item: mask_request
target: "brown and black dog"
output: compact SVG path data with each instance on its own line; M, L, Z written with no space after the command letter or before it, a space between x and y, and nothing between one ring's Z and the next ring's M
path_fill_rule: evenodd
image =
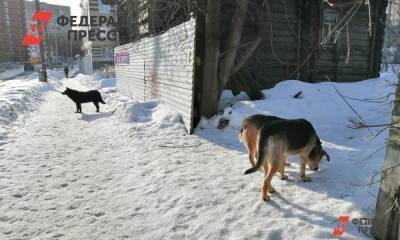
M265 125L270 124L275 121L280 120L285 120L275 116L256 114L250 116L243 120L242 125L240 130L239 139L245 146L248 152L248 157L253 168L255 165L254 159L256 158L257 150L256 152L257 142L257 136L260 129Z
M274 174L279 171L282 179L288 179L284 172L287 155L300 155L300 175L302 180L307 182L312 180L305 175L305 168L306 164L313 170L318 170L318 165L323 156L326 156L329 162L330 158L326 151L322 149L321 142L316 133L311 123L303 119L297 119L291 120L270 116L254 115L244 120L240 136L241 141L244 142L248 149L253 149L249 155L256 156L257 160L254 166L246 171L245 174L253 173L263 166L264 168L264 184L262 190L262 199L266 201L270 200L267 193L275 191L271 185L271 180ZM254 137L254 129L258 129L256 137ZM248 143L255 144L250 147ZM263 125L263 119L266 120Z

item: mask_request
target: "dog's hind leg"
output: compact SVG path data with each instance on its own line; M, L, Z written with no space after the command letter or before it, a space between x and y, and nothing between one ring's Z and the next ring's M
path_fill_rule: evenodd
M268 174L269 164L268 162L264 162L264 170L263 168L264 172L264 178L265 180ZM270 183L268 190L269 193L271 193L275 192L275 190L271 185Z
M247 144L248 151L248 155L250 162L253 168L255 166L255 162L254 161L256 149L255 144L253 144L250 140Z
M287 180L288 178L287 174L286 176L285 174L286 158L286 156L284 156L280 164L280 170L279 168L280 175L280 179L283 180Z
M246 128L244 129L242 129L242 131L240 134L239 138L245 147L248 153L248 158L250 162L252 167L256 166L255 165L254 158L255 146L250 136L249 137L248 129Z
M94 104L96 108L96 112L99 112L99 102L93 102L93 104Z
M269 201L268 192L273 191L271 184L272 177L274 176L277 171L281 169L281 165L285 160L285 147L286 143L283 139L282 136L278 135L279 136L273 136L268 139L267 144L267 158L264 164L268 164L268 172L265 178L264 179L264 183L262 193L262 199L265 201Z
M264 182L262 190L262 200L265 201L269 201L270 199L269 195L268 197L268 192L273 192L274 190L275 189L271 186L271 182L272 178L279 168L279 166L275 164L272 164L267 162L264 164L268 164L268 172L265 178L264 177Z

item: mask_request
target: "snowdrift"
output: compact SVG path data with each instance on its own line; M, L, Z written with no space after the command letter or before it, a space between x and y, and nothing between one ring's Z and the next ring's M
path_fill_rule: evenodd
M185 129L180 115L175 111L171 109L167 106L163 104L156 100L144 101L131 100L119 106L116 111L116 115L122 120L127 123L131 123L134 128L138 129L145 128L162 129L167 128L171 128L175 129L180 128Z
M34 73L24 79L9 80L1 83L0 86L0 144L6 143L6 135L13 126L13 124L23 113L31 111L36 108L43 99L43 92L50 90L53 90L62 84L58 81L64 77L57 71L48 70L48 79L49 83L45 83L39 82L37 73Z
M211 142L228 149L242 152L242 161L249 165L246 151L239 141L238 135L242 120L250 115L257 114L273 115L291 119L298 118L305 118L313 124L325 148L331 157L331 162L322 161L320 165L320 171L313 173L307 170L312 176L313 180L312 184L288 183L273 179L273 183L278 192L286 191L285 195L299 206L307 207L328 213L335 219L335 216L346 215L353 217L373 217L378 189L377 183L369 187L370 177L382 168L384 159L384 153L383 149L388 131L384 131L375 137L382 128L360 129L349 129L350 120L355 121L359 120L355 113L348 107L337 93L332 85L336 86L340 93L347 97L347 101L351 104L368 124L380 124L389 122L391 114L391 98L384 97L395 90L388 81L395 82L395 74L381 74L380 79L372 79L350 83L336 83L324 82L311 84L294 80L290 80L279 83L274 88L262 91L266 98L258 101L239 100L243 97L228 98L232 93L224 93L223 97L227 105L219 114L208 120L202 119L195 133ZM308 234L312 239L329 237L329 228L335 226L333 222L322 226L326 234L319 235L317 228ZM291 166L286 168L297 178L299 169L298 157L289 156ZM358 233L356 227L348 227L346 231L356 239L360 239L366 236ZM225 119L230 122L225 129L217 129L220 119ZM255 181L261 181L262 177L254 175L251 179ZM300 91L302 92L299 98L292 97ZM288 231L284 231L286 237L293 236ZM359 101L363 99L369 99L373 102ZM308 187L300 190L299 186ZM256 187L261 187L260 182Z

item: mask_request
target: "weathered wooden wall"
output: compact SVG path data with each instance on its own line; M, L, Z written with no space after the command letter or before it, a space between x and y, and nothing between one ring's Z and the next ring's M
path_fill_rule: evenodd
M322 1L300 0L282 0L276 1L268 0L257 9L249 9L249 12L254 12L256 16L261 16L260 19L251 19L246 21L246 26L241 43L249 42L260 35L263 39L255 53L247 63L243 69L233 76L228 88L238 91L245 86L239 82L247 81L245 83L261 88L270 87L283 80L297 78L301 80L310 82L325 81L325 75L329 76L332 80L341 82L361 80L379 76L381 51L383 39L384 24L386 18L385 11L387 4L387 0L371 0L371 10L372 30L370 36L369 25L369 14L368 5L363 5L349 24L348 35L346 27L342 32L336 42L321 47L322 34L323 8L327 6ZM351 6L346 8L336 9L338 13L338 20L342 19ZM348 43L347 38L349 36L350 54L348 63L346 63ZM254 20L262 22L261 26L254 24Z
M258 19L249 18L246 22L246 26L242 38L243 43L253 41L259 34L262 38L262 41L253 55L249 60L243 69L233 76L232 81L240 82L247 81L247 84L255 84L259 88L264 88L272 86L278 82L288 78L299 63L300 57L300 14L299 8L301 5L301 1L293 0L281 0L279 1L269 1L264 4L259 6L255 5L251 5L249 11L254 13L253 17L258 15Z
M385 161L383 168L384 170L381 176L381 179L378 200L376 207L376 212L373 221L373 235L378 239L385 240L400 239L400 209L394 207L394 202L397 201L400 205L400 166L398 166L400 163L400 128L392 126L388 137ZM395 102L393 108L392 122L400 122L400 87L397 87Z

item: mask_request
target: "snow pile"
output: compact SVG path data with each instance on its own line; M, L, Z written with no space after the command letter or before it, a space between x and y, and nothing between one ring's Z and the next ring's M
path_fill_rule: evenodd
M390 93L396 90L387 81L395 82L395 74L384 73L379 79L372 79L350 83L337 83L323 82L314 84L291 80L281 82L271 89L262 91L266 99L255 101L239 101L225 108L223 112L208 120L202 118L196 133L209 141L228 149L242 152L242 161L249 167L246 151L237 138L242 120L250 115L257 114L273 115L291 119L298 118L305 118L313 124L325 148L331 157L331 162L322 161L318 173L307 172L313 179L312 183L287 182L273 179L272 183L275 187L291 204L309 209L312 213L322 212L328 216L324 219L317 220L318 216L296 216L295 210L287 210L285 221L287 228L276 225L269 225L265 230L268 236L274 236L273 232L278 230L280 239L288 239L294 236L307 236L311 239L324 238L330 238L330 229L334 226L336 218L341 215L347 215L351 218L361 217L372 218L375 207L378 184L368 186L371 176L382 169L384 158L383 148L388 131L378 132L383 128L359 129L349 129L350 121L359 121L355 113L347 106L335 90L333 85L346 97L348 102L353 106L367 124L381 124L390 122L392 98L384 98ZM304 221L300 219L310 217L319 224L319 228L310 229L307 234L298 231L303 228L293 225ZM297 157L289 156L291 165L286 168L292 177L298 179L299 166ZM358 239L363 237L355 225L346 227L346 236ZM261 176L256 174L248 179L252 187L261 188ZM217 127L221 118L229 121L228 126L220 131ZM271 194L272 205L277 204L282 205L281 197ZM303 93L297 98L292 97L301 91ZM249 194L258 194L258 191L250 191ZM365 98L371 102L359 101Z
M79 79L82 84L87 86L91 89L94 89L104 93L108 93L115 92L116 90L116 78L101 78L100 74L93 77L87 75L79 74L75 78Z
M1 64L0 67L0 80L5 80L10 79L24 73L24 67L20 65L16 64Z
M107 92L112 92L116 91L116 79L114 78L110 78L108 79L101 79L99 82L99 87L98 87L101 92L104 92L109 93Z
M231 106L238 101L249 100L249 98L246 93L242 92L236 96L233 95L231 90L224 90L220 98L219 109L220 110L222 110L228 107L229 106Z
M64 74L58 71L52 70L47 70L47 73L48 81L58 81L64 79ZM33 80L37 80L39 77L38 72L33 72L35 73L30 74L28 78L28 79ZM55 83L57 82L52 82Z
M124 121L132 124L133 128L138 129L149 128L158 129L171 128L175 129L180 128L184 128L181 117L176 111L174 111L165 105L156 100L145 101L131 100L119 106L116 111L116 115L118 115L120 119Z
M224 109L222 113L209 120L202 119L201 126L205 127L210 124L216 127L219 119L222 118L229 119L229 126L234 129L238 130L243 119L248 116L254 114L260 114L275 115L287 118L304 118L316 123L320 129L330 129L345 126L349 120L358 120L353 111L347 106L336 92L332 85L334 84L344 96L360 99L373 99L383 97L389 93L394 91L393 87L389 87L385 79L392 79L393 75L382 74L383 76L379 79L373 79L352 83L334 83L325 82L314 84L293 80L284 81L277 84L274 88L262 91L266 99L255 101L237 101ZM388 105L389 98L386 102L380 104L353 100L349 100L351 104L355 106L357 110L363 117L365 121L371 124L380 123L389 117L387 110L391 111ZM301 90L302 93L299 98L292 97ZM230 101L226 98L225 101Z
M96 71L93 76L94 79L97 80L106 79L115 78L115 72L113 68L111 67L107 68L109 69L105 69L101 71Z
M80 81L80 83L88 87L88 89L95 89L101 92L103 98L112 109L113 107L115 113L123 123L130 123L132 128L139 129L149 128L155 130L168 128L175 129L184 129L184 127L180 114L163 104L157 100L141 101L133 99L130 99L118 93L115 93L116 87L116 78L101 78L100 74L93 77L81 74L78 74L76 78Z
M37 73L33 73L24 79L18 79L7 81L0 83L0 144L6 143L6 135L13 126L13 122L17 120L20 115L28 111L35 109L43 98L42 95L44 91L53 90L62 84L57 80L61 80L59 72L48 70L48 83L39 82L37 78Z

